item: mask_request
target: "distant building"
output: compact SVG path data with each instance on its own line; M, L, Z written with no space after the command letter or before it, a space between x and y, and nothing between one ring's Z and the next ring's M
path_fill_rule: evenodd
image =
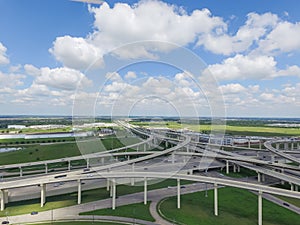
M8 125L8 127L6 128L11 129L24 129L27 127L24 125Z

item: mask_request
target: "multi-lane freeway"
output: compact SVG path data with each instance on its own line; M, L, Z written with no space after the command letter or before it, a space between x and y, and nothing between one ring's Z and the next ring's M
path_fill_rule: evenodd
M137 179L144 181L144 201L147 201L147 180L155 178L167 179L168 178L177 180L178 184L178 196L177 207L180 208L180 180L187 180L210 184L214 185L215 199L214 205L215 205L214 213L218 216L218 211L217 190L219 186L227 186L245 189L258 192L258 197L259 211L258 224L262 225L262 212L261 199L263 193L273 194L300 199L300 194L297 189L300 184L299 167L300 159L287 153L288 149L282 150L272 147L278 143L282 143L289 142L289 140L281 140L268 141L264 143L265 149L254 149L254 151L262 151L270 155L271 159L274 154L279 158L285 161L287 160L297 164L296 166L278 162L271 160L263 160L253 156L247 156L228 151L221 150L222 146L218 146L205 143L196 143L190 136L183 133L172 132L172 136L165 132L151 132L146 129L134 127L120 120L118 124L124 127L131 132L144 138L141 142L128 146L103 152L96 153L60 159L0 166L0 170L11 168L20 168L20 176L11 178L5 178L0 184L0 192L1 210L5 210L5 205L9 200L9 192L13 190L33 186L40 188L41 208L46 202L46 186L60 182L71 182L77 186L78 196L78 205L81 201L82 181L93 180L104 180L107 184L107 188L112 190L112 208L114 209L116 205L116 189L119 181L123 179L130 181ZM229 179L225 177L220 178L205 176L200 174L194 175L193 171L202 169L206 171L214 167L211 165L218 165L215 167L226 167L227 174L231 165L234 169L238 167L243 167L257 172L259 181L261 176L268 176L291 184L291 190L280 189L257 183L251 183ZM35 175L26 175L22 173L22 168L39 165L45 165L45 170ZM48 165L53 163L68 162L68 167L65 171L58 173L48 171ZM86 159L86 169L71 168L71 161ZM117 160L104 163L104 159L112 156ZM121 156L128 160L122 162L116 159ZM136 149L136 152L126 152L126 149ZM91 164L92 159L99 159L96 164ZM201 168L194 165L198 162L203 164ZM159 151L150 151L154 148L162 149ZM247 151L252 151L254 148L246 148ZM208 168L203 168L204 164ZM299 151L294 149L291 151Z

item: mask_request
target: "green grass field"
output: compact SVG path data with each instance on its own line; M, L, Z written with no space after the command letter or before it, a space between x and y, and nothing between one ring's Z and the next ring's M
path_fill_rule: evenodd
M217 132L226 131L226 134L230 135L259 136L300 136L300 128L286 128L278 127L256 126L247 126L217 125L213 125L213 130ZM165 121L163 122L152 123L138 122L134 122L134 124L144 126L151 126L155 127L155 126L159 127L163 126L172 129L181 129L186 128L194 131L201 132L211 132L212 126L207 124L190 124L182 123L182 124L172 121Z
M56 222L44 223L28 224L26 225L41 225L39 224L48 225L53 225L51 224L60 225L88 225L92 224L99 225L119 225L124 223L109 222L105 222L89 221L71 221L69 222Z
M191 194L182 195L181 202L181 209L177 209L177 197L172 197L162 201L160 204L159 208L162 214L171 221L175 221L186 224L193 225L250 225L257 224L258 212L257 200L258 198L256 195L245 190L227 187L218 189L219 209L219 216L214 216L213 212L214 208L213 191L208 191L208 197L205 197L204 193L200 192ZM263 199L263 225L299 225L300 223L299 215L284 208Z
M103 209L80 213L80 215L101 215L118 216L132 218L144 220L153 222L155 221L151 214L149 210L149 207L151 202L147 202L147 205L144 205L144 203L139 203L122 206L118 206L115 210L109 209Z
M0 165L5 165L9 164L31 162L62 158L76 156L78 155L99 152L122 147L126 145L137 143L139 140L134 137L128 137L118 138L114 135L100 139L98 138L84 139L80 142L76 142L72 139L73 142L47 142L47 140L43 140L47 143L33 143L29 145L25 145L19 144L23 149L18 151L4 152L0 154Z

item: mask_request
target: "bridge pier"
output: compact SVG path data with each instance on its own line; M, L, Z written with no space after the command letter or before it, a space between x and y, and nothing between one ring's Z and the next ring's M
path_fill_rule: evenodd
M110 181L107 177L106 182L106 190L109 191L110 189Z
M237 172L240 173L240 167L241 166L237 165Z
M233 172L236 173L236 164L233 164Z
M78 183L78 198L77 203L80 204L81 204L81 181L79 178Z
M1 189L0 192L0 197L1 199L0 202L1 200L0 205L0 209L2 212L5 208L5 191Z
M109 189L110 193L110 197L114 196L113 195L113 184L111 179L109 184L110 188Z
M104 165L104 157L102 157L101 160L101 164Z
M146 144L144 144L144 153L146 150Z
M89 158L87 158L86 161L86 168L89 168L90 166Z
M135 183L135 179L133 178L131 178L131 186L134 186ZM132 172L136 171L135 170L135 163L132 163Z
M172 164L176 163L175 162L175 153L173 151L171 155Z
M259 149L262 149L262 144L260 140L259 143Z
M276 149L279 150L280 144L278 143L276 143Z
M298 141L297 146L298 151L300 148L300 143Z
M180 200L181 197L180 194L181 196L180 191L181 191L180 188L181 188L180 185L180 179L177 179L177 208L180 209L180 202L181 198Z
M147 179L145 176L144 181L144 203L146 206L147 202Z
M114 178L112 181L112 210L115 210L116 206L116 181Z
M41 207L43 207L46 202L46 184L40 184L41 190Z
M258 225L262 225L262 191L259 191L258 196Z
M294 143L292 141L291 146L291 150L294 150Z
M23 175L23 171L22 167L19 167L20 173L20 177L24 176Z
M229 163L227 159L226 162L226 174L229 174Z
M257 177L259 184L261 181L261 175L258 171L257 174L258 175Z
M288 150L288 143L284 143L284 150Z
M248 139L248 148L251 148L251 139Z
M265 182L265 174L262 174L261 177L262 182Z
M71 161L69 159L68 164L68 171L72 170L71 169Z
M294 191L294 186L291 182L290 186L291 184L291 191Z
M217 216L218 216L218 186L215 182L214 187L214 215Z

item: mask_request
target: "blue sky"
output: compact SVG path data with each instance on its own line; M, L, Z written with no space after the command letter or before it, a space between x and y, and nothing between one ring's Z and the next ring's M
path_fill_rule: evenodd
M10 0L0 0L0 109L2 115L29 114L40 114L71 115L77 108L94 109L98 114L109 115L117 108L119 114L133 113L139 115L174 115L174 109L166 110L172 104L178 114L208 116L214 114L234 116L287 117L299 117L300 107L300 50L300 5L297 0L279 1L264 0L242 1L227 0L177 1L108 1L101 4L91 4L66 0L30 0L26 1ZM206 68L192 72L167 65L158 62L167 56L172 58L172 52L181 47L186 48L195 54L205 62ZM110 67L109 57L116 57L118 62L126 68ZM204 78L209 76L216 80L213 87L208 88ZM213 105L222 105L226 112L212 112ZM170 43L163 45L141 43L148 40ZM139 45L131 45L129 51L123 46L137 41ZM213 102L213 95L219 96L223 101ZM184 67L189 71L191 65ZM178 59L177 65L184 59ZM147 96L156 96L150 100ZM143 62L150 59L151 63Z

